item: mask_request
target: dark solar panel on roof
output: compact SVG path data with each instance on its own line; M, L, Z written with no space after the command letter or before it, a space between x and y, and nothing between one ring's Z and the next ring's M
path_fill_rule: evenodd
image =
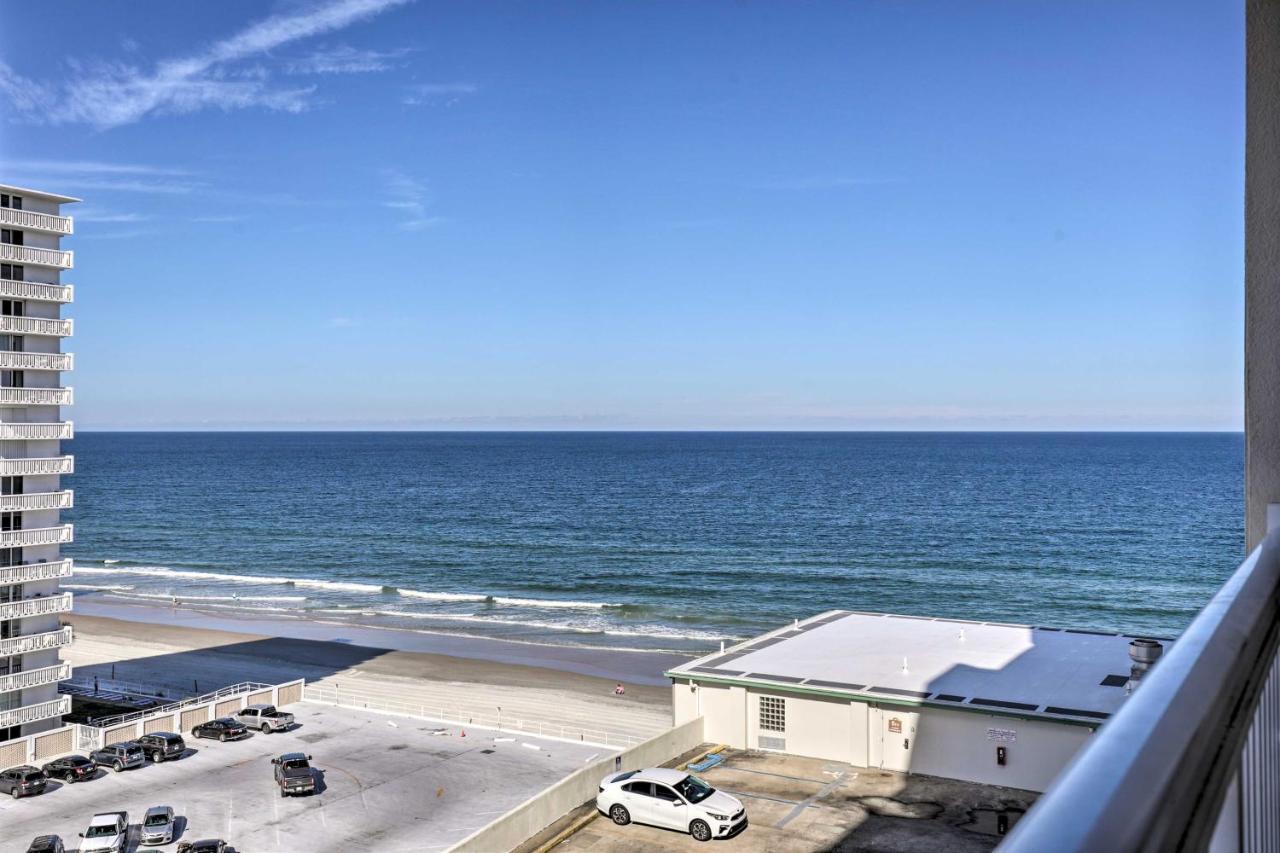
M974 698L970 700L970 705L977 705L1022 710L1033 711L1037 709L1039 705L1028 703L1016 702L1003 700Z
M1123 687L1129 682L1129 676L1112 674L1104 677L1099 686L1118 687Z
M706 666L691 667L688 671L727 676L740 676L744 674L743 671L728 670Z
M802 677L776 675L765 673L751 673L748 677L757 679L774 681L786 683L798 683L804 680Z
M869 688L869 691L889 695L905 696L916 698L927 698L930 694L929 692L887 687L874 686Z
M1046 713L1100 719L1108 719L1111 713L1097 711L1051 706L1045 708Z
M932 698L940 701L957 702L964 702L966 697L953 694L939 694Z
M865 685L861 684L813 679L809 679L803 683L809 686L827 687L846 690L861 691L865 689Z

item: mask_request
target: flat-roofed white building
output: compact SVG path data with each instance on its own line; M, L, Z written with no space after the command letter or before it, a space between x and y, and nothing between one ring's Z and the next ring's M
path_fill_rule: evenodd
M61 489L61 475L72 473L72 459L61 452L61 440L72 438L72 424L61 416L62 407L72 403L72 391L61 379L72 367L72 355L62 352L62 340L71 334L71 321L61 318L61 307L72 300L72 286L61 283L61 273L72 268L73 254L62 248L61 239L74 233L72 219L61 214L62 205L79 201L68 196L0 184L0 742L61 726L61 716L69 711L69 697L59 695L58 682L70 677L70 667L60 662L60 649L72 641L71 628L61 625L59 615L71 609L71 593L60 591L60 580L71 574L71 560L62 558L59 546L72 540L71 526L60 523L60 511L72 506L72 492Z
M1136 637L1087 631L849 611L833 611L671 669L675 724L703 716L707 740L739 748L771 750L838 761L858 766L924 774L1042 792L1096 730L1128 698L1134 663L1129 651Z

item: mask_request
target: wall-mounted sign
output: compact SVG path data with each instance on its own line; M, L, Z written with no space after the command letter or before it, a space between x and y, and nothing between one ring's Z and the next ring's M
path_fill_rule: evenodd
M988 740L1011 743L1016 742L1016 731L1007 729L987 728L987 734Z
M902 721L898 718L891 718L888 722L888 731L891 733L902 733Z

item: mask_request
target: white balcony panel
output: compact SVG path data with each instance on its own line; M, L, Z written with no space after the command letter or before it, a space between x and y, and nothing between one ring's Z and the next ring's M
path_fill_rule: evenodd
M69 455L56 457L16 458L0 458L0 476L68 475L74 473L74 457Z
M64 422L38 423L9 422L0 424L0 440L68 440L74 437L74 427L72 421Z
M11 262L47 266L62 269L70 269L73 265L73 252L28 246L22 246L5 243L0 243L0 260Z
M37 406L41 405L58 406L64 406L71 405L73 400L73 388L36 388L0 386L0 406Z
M65 544L73 542L73 526L68 524L50 527L0 531L0 548L23 547L57 544Z
M12 585L70 577L73 573L73 562L70 558L55 561L36 563L0 568L0 585Z
M62 491L7 495L0 495L0 512L15 512L41 510L59 510L73 508L73 493L70 489Z
M71 709L71 696L64 695L55 700L5 711L0 711L0 728L4 728L32 723L52 718L57 718L69 713Z
M72 594L68 592L48 596L28 599L0 604L0 620L11 620L67 612L72 609Z
M34 653L67 646L73 642L73 628L69 625L58 630L0 640L0 657L4 657Z
M0 351L0 369L66 371L73 370L73 355L69 353L51 353Z
M37 301L64 303L69 303L73 301L73 286L36 282L18 281L0 278L0 297Z
M29 670L8 675L0 676L0 692L4 692L32 688L57 683L70 677L71 665L63 663L52 666Z
M60 235L69 235L73 233L73 218L38 212L8 208L0 208L0 224L26 229L37 230Z
M68 319L56 319L29 317L0 316L0 333L42 335L62 337L69 336L73 333L73 322Z

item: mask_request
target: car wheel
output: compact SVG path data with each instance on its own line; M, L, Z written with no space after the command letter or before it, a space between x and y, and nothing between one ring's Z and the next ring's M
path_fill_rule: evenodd
M610 810L609 814L611 819L615 824L620 826L629 824L631 820L629 812L626 808L620 804L615 804Z
M162 753L158 752L153 752L152 757L152 761L157 764L162 761Z
M64 781L68 784L74 784L77 780L75 774L72 772L68 772L64 777Z
M19 791L16 787L10 790L11 795L14 800L16 800L21 796Z
M266 734L270 732L270 727L267 723L263 723L260 728L262 733Z
M712 836L711 827L704 821L699 819L693 821L690 825L690 835L696 840L700 842L709 841Z
M118 761L112 764L113 768L117 773L121 772L123 768L123 764Z
M227 739L227 736L225 732L219 734L219 741L225 743Z

